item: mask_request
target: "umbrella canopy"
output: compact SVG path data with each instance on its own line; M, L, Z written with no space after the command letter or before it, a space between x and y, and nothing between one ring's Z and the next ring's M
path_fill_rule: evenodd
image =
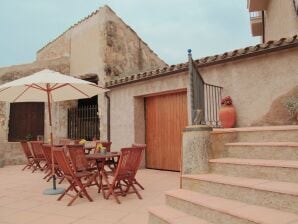
M56 72L51 70L46 69L39 72L33 74L29 76L25 77L6 83L0 86L0 101L13 102L47 102L49 110L49 120L50 128L51 144L53 145L52 121L51 114L51 103L59 101L72 100L85 98L89 98L95 96L108 90L104 88L87 81L79 79ZM49 194L53 194L57 193L56 188L54 166L52 163L53 183L53 191L49 191ZM51 160L54 162L54 159Z
M50 97L51 102L57 101L74 100L74 99L89 98L100 93L107 91L108 90L104 88L87 81L68 76L60 73L46 69L39 72L33 74L29 76L18 79L4 84L0 86L0 100L10 102L48 102L48 92L50 92Z

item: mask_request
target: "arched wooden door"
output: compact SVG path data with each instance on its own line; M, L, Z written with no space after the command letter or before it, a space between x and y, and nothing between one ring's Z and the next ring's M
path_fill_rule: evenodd
M178 171L180 170L182 139L182 132L187 124L187 101L186 92L177 92L168 94L149 97L145 98L146 108L146 142L147 146L146 153L146 167L149 168Z

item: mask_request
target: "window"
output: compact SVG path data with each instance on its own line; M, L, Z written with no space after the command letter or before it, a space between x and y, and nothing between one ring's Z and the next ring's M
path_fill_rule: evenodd
M24 140L28 137L30 137L34 140L36 140L37 135L44 135L44 103L30 102L24 103L11 103L10 106L9 129L8 140L13 142L17 141Z

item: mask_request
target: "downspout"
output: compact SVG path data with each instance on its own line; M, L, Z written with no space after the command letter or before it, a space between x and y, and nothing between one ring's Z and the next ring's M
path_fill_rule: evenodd
M262 13L262 43L265 43L265 14L263 10Z
M106 91L105 96L106 100L107 98L107 140L110 141L110 97L108 93Z

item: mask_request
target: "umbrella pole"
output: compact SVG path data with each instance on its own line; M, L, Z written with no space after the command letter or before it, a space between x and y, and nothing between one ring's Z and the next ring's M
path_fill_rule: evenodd
M51 153L52 161L52 174L53 186L53 190L56 190L56 179L54 166L54 162L53 147L53 136L52 125L51 108L50 93L51 92L47 91L48 99L48 108L49 118L50 134Z
M64 191L64 189L62 188L56 188L56 178L55 173L54 162L53 145L54 147L53 140L52 122L51 112L51 108L50 91L50 86L51 85L47 84L47 93L48 113L49 117L50 135L51 152L52 164L52 172L53 188L49 189L46 189L44 192L44 194L50 195L54 195L63 193Z

